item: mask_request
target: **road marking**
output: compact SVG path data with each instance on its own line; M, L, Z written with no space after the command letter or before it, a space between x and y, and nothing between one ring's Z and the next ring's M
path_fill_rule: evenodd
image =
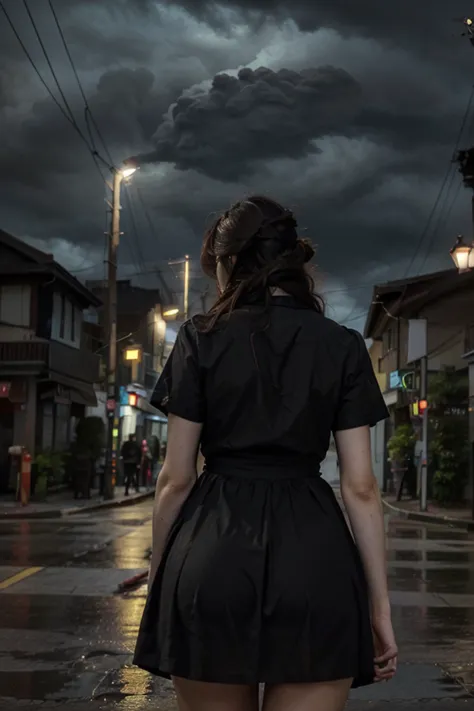
M8 578L2 582L0 582L0 591L4 590L21 581L39 572L44 569L41 567L30 567Z

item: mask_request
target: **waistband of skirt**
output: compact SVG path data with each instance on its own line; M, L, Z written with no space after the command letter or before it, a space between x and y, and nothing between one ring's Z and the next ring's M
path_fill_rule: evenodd
M320 462L302 457L284 457L261 455L257 454L253 456L223 455L208 458L205 465L204 472L232 477L238 477L254 479L299 479L320 476Z

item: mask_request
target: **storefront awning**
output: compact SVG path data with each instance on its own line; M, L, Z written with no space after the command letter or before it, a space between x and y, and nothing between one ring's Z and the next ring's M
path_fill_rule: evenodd
M97 397L93 385L65 376L50 372L48 380L51 385L51 389L42 394L42 399L50 397L55 398L58 394L57 389L53 386L58 385L62 386L61 389L60 397L66 399L74 403L90 407L97 407Z
M383 398L386 406L388 407L393 406L398 404L399 397L398 396L398 391L396 390L391 390L393 391L388 391L384 393L383 394Z

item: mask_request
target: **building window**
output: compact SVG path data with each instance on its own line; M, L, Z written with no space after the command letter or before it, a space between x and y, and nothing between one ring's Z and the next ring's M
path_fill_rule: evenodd
M76 311L74 305L72 305L71 308L71 341L74 343L76 339Z
M31 300L31 290L29 285L3 285L0 289L0 321L5 324L23 327L30 327Z
M61 295L60 316L60 324L59 337L64 340L65 335L65 331L66 309L66 300L64 294Z
M383 335L384 353L385 354L392 350L395 346L393 339L393 333L392 329L388 329Z

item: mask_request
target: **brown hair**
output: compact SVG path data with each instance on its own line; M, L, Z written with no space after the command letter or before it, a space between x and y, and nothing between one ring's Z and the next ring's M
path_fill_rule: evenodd
M210 331L220 318L231 313L235 308L246 303L263 303L268 307L271 303L271 289L279 288L290 295L299 303L320 313L325 312L322 298L314 293L314 283L305 265L311 260L315 253L310 241L299 238L296 231L297 223L291 211L267 197L254 196L238 202L217 219L205 235L201 255L201 265L206 275L216 279L217 263L221 262L229 275L226 286L202 322L204 330Z

